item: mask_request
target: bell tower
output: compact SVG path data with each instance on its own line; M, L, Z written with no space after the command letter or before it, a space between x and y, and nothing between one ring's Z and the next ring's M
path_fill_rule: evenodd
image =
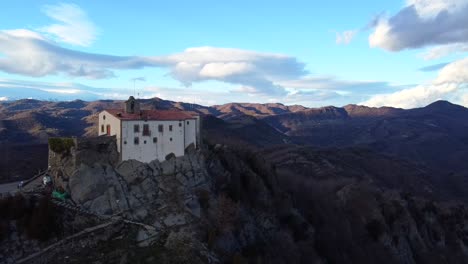
M132 96L130 96L128 100L125 103L125 113L133 114L141 112L140 111L140 106L138 101Z

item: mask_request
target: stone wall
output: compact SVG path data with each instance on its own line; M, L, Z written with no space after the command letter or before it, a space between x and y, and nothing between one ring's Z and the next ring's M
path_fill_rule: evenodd
M70 192L68 183L71 176L77 172L81 166L93 167L97 163L104 163L114 165L119 162L119 154L117 151L115 136L99 136L101 137L83 138L68 138L67 140L73 140L73 146L64 151L58 152L53 151L49 144L49 150L48 165L49 173L53 178L56 187L61 187Z

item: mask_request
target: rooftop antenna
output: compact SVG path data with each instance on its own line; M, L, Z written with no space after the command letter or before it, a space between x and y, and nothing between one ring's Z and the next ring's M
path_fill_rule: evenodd
M136 81L146 81L145 77L135 77L137 78L132 78L131 81L133 81L134 95L133 94L134 98L137 94L136 93ZM139 92L138 95L139 97Z

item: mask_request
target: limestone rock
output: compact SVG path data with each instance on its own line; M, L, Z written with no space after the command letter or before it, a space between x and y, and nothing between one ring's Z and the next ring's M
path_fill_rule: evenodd
M89 200L95 199L100 195L107 191L108 187L108 183L106 182L104 177L105 169L103 165L97 164L93 167L90 167L84 164L81 164L78 170L70 179L69 183L69 187L71 191L71 196L74 201L78 203L83 203Z
M149 176L147 172L148 167L145 164L135 160L130 160L122 162L117 166L116 170L119 174L123 176L127 183L132 184L136 184L142 181L147 177Z
M186 222L184 214L170 214L163 220L164 224L169 227L179 225L184 225Z
M159 234L157 231L153 230L149 230L142 228L138 230L136 240L138 246L141 247L147 247L151 245L155 240L157 240Z

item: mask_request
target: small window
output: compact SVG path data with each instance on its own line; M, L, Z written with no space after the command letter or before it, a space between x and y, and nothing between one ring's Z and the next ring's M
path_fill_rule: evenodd
M169 125L169 131L173 131L173 126L171 125Z
M146 140L144 140L144 144L146 144Z
M124 141L124 144L127 144L127 141Z
M106 128L107 129L106 133L109 137L111 134L111 126L109 125L107 125Z
M159 132L163 132L163 125L158 125L158 130Z
M174 139L170 138L170 142L171 141Z
M157 143L157 137L153 137L153 143Z
M136 137L134 139L134 144L137 145L139 144L139 139L140 138Z
M136 124L134 126L134 132L137 133L139 132L139 126L140 125Z
M149 124L144 124L143 127L143 136L150 136L150 133Z
M182 122L179 122L179 127L182 127Z
M187 125L189 125L189 121L187 121Z
M104 116L103 114L103 120L107 119L106 118L105 114Z
M105 129L104 130L104 125L101 125L101 133L104 133Z

